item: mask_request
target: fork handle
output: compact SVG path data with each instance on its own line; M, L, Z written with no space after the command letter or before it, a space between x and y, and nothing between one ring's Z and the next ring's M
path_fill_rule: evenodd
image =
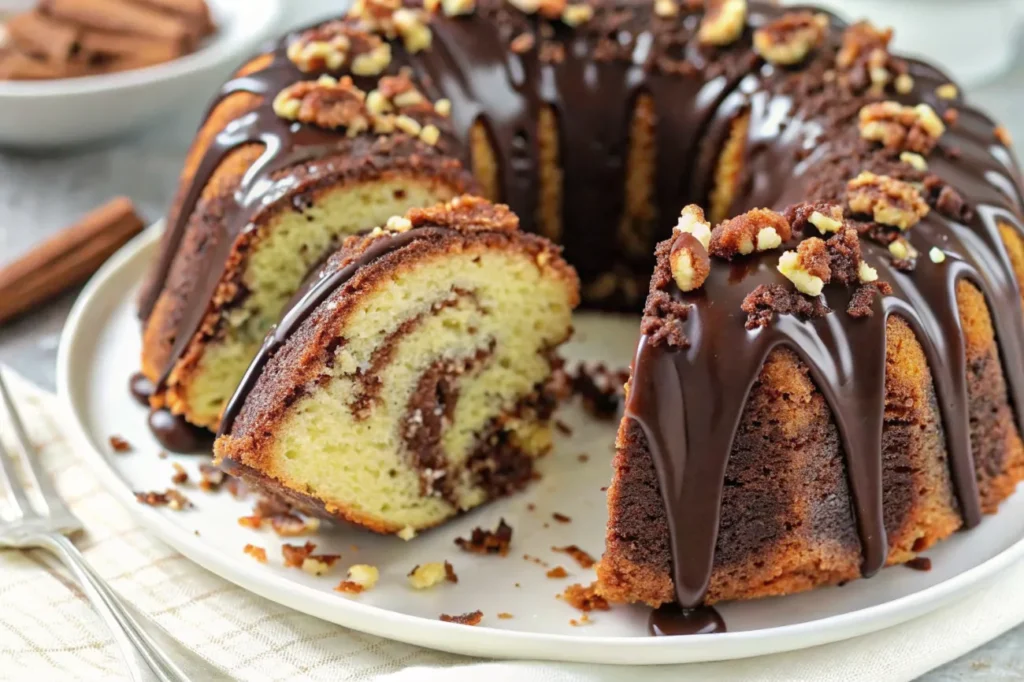
M144 617L133 615L129 607L89 565L77 547L66 537L60 534L46 534L40 538L40 544L57 556L73 574L96 611L106 623L130 670L132 679L138 682L150 682L155 679L164 682L188 682L191 676L196 679L227 679L222 672L194 654L180 647L175 661L156 644L154 636L159 627ZM183 672L183 666L190 674Z

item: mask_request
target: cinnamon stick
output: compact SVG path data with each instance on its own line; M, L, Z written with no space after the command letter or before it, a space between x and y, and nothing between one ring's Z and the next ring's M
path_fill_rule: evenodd
M107 31L137 34L170 40L177 40L189 43L193 41L194 35L184 20L152 8L124 0L42 0L39 6L46 13L56 18L80 24L88 28Z
M55 65L65 64L75 53L78 47L79 31L74 27L55 20L36 11L21 13L8 19L5 25L8 36L19 49L26 53L39 56Z
M85 216L73 225L61 231L0 271L0 324L46 301L69 288L81 283L97 270L106 259L143 228L143 222L136 213L130 199L118 197Z

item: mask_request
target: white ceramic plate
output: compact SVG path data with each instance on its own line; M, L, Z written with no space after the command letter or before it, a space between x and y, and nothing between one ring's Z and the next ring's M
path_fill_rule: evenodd
M162 114L173 112L184 102L209 99L220 84L260 42L276 29L281 13L281 0L208 0L219 30L194 53L160 65L120 73L46 81L0 81L0 145L29 151L82 144L123 134ZM2 8L12 11L19 7L5 3ZM24 5L35 5L34 0L24 0Z
M82 453L109 490L156 535L199 564L257 594L303 612L362 631L423 646L470 655L634 664L678 663L746 657L813 646L878 630L926 613L960 596L1024 554L1024 495L1017 494L973 532L960 534L929 553L934 569L925 573L896 566L873 578L797 596L721 606L729 633L679 638L646 637L647 608L621 607L591 614L593 623L576 628L568 622L580 614L554 596L572 582L590 583L594 575L550 548L574 543L596 556L601 553L606 515L602 486L607 485L614 425L597 423L575 407L564 408L559 416L574 429L540 465L543 478L523 493L495 503L407 543L345 527L321 530L318 551L342 554L342 561L328 577L315 578L281 565L278 537L238 526L237 518L248 513L252 503L235 501L228 493L189 493L198 508L184 513L154 509L136 503L131 491L167 489L173 460L194 471L201 458L184 456L162 461L145 425L145 411L128 395L127 380L136 369L140 343L133 296L156 247L158 225L117 253L89 284L72 312L60 347L58 387ZM576 339L566 353L572 358L601 359L619 367L632 356L637 320L580 314ZM452 542L478 525L492 529L503 516L514 529L512 552L505 559L464 554ZM405 575L418 563L451 560L460 582L419 593L407 586ZM378 587L355 598L331 591L352 562L378 565L382 576ZM439 622L439 613L459 614L479 609L486 614L480 627L469 627ZM546 578L546 568L522 558L525 553L566 568L571 576L561 580ZM116 433L128 439L137 449L132 455L111 455L108 438ZM265 547L271 560L263 566L242 553L247 542ZM571 524L554 522L554 511L572 517ZM498 612L512 613L512 620L497 619Z

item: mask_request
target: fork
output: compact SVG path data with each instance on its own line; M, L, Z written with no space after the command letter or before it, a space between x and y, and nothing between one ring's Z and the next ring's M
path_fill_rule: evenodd
M33 505L15 470L14 460L0 440L0 479L13 506L14 518L6 522L0 516L0 550L40 548L50 551L68 568L100 617L104 620L128 666L132 679L138 682L179 682L191 679L229 679L224 673L173 640L157 625L124 602L88 564L82 554L68 537L82 530L83 526L62 500L37 462L37 455L27 435L12 398L0 371L0 394L22 452L27 476L41 495L43 503L41 509ZM173 656L164 649L173 649Z

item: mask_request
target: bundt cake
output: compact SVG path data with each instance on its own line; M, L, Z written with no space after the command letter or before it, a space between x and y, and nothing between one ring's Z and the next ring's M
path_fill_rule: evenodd
M214 452L225 468L259 489L271 491L310 512L350 521L383 533L411 534L524 485L531 477L533 459L550 449L550 418L556 405L555 349L571 335L571 313L578 300L577 276L547 239L518 231L518 220L506 207L464 196L442 206L414 210L364 237L352 237L321 269L267 340L226 411Z
M192 150L156 270L143 299L145 373L157 384L152 402L203 426L215 426L261 340L309 271L348 234L364 231L407 209L474 192L509 205L527 230L559 243L580 277L584 305L645 312L608 499L610 518L597 589L610 600L694 605L792 592L872 574L884 564L903 561L996 508L1024 473L1020 428L1024 399L1021 280L1024 269L1021 180L1005 131L967 103L948 77L925 63L898 58L888 50L893 33L817 11L742 0L356 0L347 16L286 37L226 84ZM342 346L316 345L351 331L380 336L382 326L349 327L345 303L361 310L365 298L346 283L309 317L289 315L254 364L225 417L218 452L236 470L265 481L308 482L327 512L387 531L424 527L489 494L487 485L459 478L478 457L443 446L448 465L433 488L407 462L395 469L402 485L378 487L380 471L367 472L365 501L350 479L324 490L315 441L353 425L361 406L324 399L355 396ZM400 248L360 267L352 283L367 281L404 251L506 239L516 253L547 248L509 230L394 238ZM378 252L372 241L354 241L322 271L349 274L345 259ZM466 443L479 441L501 409L485 401ZM476 311L476 298L457 297L438 319ZM403 418L373 406L365 418L383 429ZM541 392L546 370L538 363L529 390ZM521 470L491 453L488 468ZM518 435L519 449L535 452L534 436ZM381 502L381 490L394 490L400 505ZM430 210L412 222L444 223ZM487 333L497 335L505 321L490 319ZM389 441L388 458L406 450ZM339 421L314 419L322 408ZM474 404L463 391L457 410Z

